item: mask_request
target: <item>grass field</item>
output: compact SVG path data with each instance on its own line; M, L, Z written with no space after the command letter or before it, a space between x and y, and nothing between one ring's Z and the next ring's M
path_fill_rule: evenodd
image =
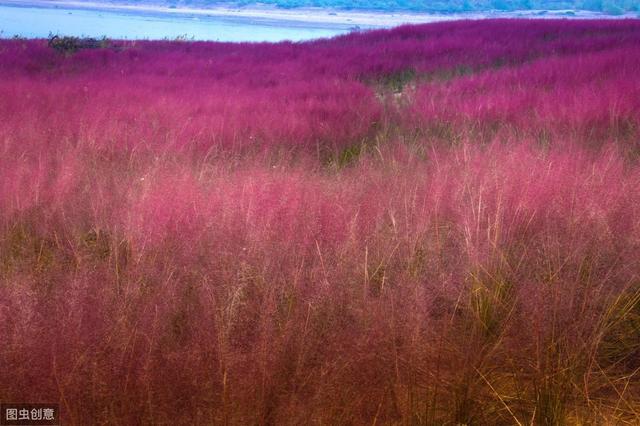
M407 26L302 43L236 44L197 42L113 41L95 49L55 51L43 40L0 40L0 401L60 403L64 424L383 425L508 425L639 424L640 415L640 20L580 21L486 20Z

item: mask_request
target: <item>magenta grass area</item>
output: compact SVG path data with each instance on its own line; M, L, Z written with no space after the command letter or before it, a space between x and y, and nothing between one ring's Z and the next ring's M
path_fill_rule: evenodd
M410 26L302 43L238 44L195 42L115 41L96 49L55 51L43 40L1 40L0 48L0 401L59 403L64 424L381 425L638 424L640 414L640 21L486 20Z

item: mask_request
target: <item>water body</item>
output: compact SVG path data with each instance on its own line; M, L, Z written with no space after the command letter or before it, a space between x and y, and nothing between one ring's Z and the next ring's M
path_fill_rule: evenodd
M189 39L239 42L256 41L276 42L285 40L298 41L331 37L352 31L391 27L403 23L422 23L456 19L479 19L488 17L565 18L610 18L614 17L601 12L572 10L544 10L494 11L452 13L418 13L399 10L377 11L312 8L285 9L272 6L236 7L196 7L188 9L175 8L153 2L111 4L98 1L61 0L55 1L33 0L0 0L0 37L18 36L32 38L45 38L51 34L96 37L104 36L116 39L174 39L179 37ZM637 13L628 12L615 17L637 17Z
M334 36L352 31L352 26L343 24L309 23L295 21L224 17L170 13L130 12L68 8L60 7L33 7L9 6L0 4L0 26L1 36L5 38L16 35L31 38L46 38L50 33L63 35L99 37L103 36L120 39L156 39L184 37L196 40L210 40L240 42L247 41L279 41L286 40L297 41Z

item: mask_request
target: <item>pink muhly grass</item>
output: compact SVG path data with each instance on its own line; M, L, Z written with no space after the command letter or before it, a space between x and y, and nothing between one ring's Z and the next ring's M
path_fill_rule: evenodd
M66 424L164 424L378 424L495 424L632 423L638 416L640 229L640 170L637 163L638 88L632 75L638 64L637 21L486 21L402 27L305 43L253 44L143 42L114 42L116 48L59 55L37 40L0 42L0 227L0 401L58 401Z
M427 135L460 140L467 138L514 140L531 139L546 144L555 143L588 145L600 147L605 143L617 141L632 151L636 150L637 129L640 122L640 106L637 95L640 87L632 76L638 66L638 50L633 48L600 53L578 54L557 59L544 59L525 65L487 72L457 79L445 84L434 83L420 87L413 97L417 100L413 106L419 126L427 131Z

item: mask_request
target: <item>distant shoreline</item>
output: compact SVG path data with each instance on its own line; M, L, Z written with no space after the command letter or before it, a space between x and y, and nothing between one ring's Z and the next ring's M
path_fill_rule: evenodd
M637 14L628 14L616 16L603 14L598 12L562 10L554 11L538 11L534 10L505 12L498 11L440 14L409 12L358 11L320 8L307 8L285 9L269 6L234 7L222 6L207 8L191 8L179 7L175 8L158 5L134 5L99 2L83 2L75 0L0 0L0 5L18 7L61 8L81 10L100 10L125 13L185 16L243 20L276 21L334 27L355 27L362 26L368 29L386 28L404 24L417 24L464 19L503 18L562 18L607 19L638 18Z
M76 36L105 37L116 39L171 39L182 38L207 41L242 42L264 42L301 41L335 37L354 31L365 31L391 28L403 24L422 24L458 20L478 20L492 18L512 18L539 19L560 18L583 19L605 19L638 18L634 15L622 16L609 16L594 12L558 11L489 12L483 13L434 14L405 12L353 11L313 8L284 9L271 6L238 7L222 6L211 8L173 8L165 6L116 4L97 1L83 2L76 0L0 0L0 38L15 36L30 38L45 38L52 34Z
M58 8L128 13L186 17L185 16L243 20L276 21L336 27L363 26L370 28L386 28L403 24L416 24L452 20L467 17L471 18L476 14L455 15L397 12L399 13L385 13L373 11L347 11L331 9L313 8L287 9L272 7L241 7L235 8L222 6L209 8L186 8L182 7L174 8L164 6L144 5L135 5L95 2L83 2L72 0L53 0L49 1L37 0L0 0L0 6L47 8Z

